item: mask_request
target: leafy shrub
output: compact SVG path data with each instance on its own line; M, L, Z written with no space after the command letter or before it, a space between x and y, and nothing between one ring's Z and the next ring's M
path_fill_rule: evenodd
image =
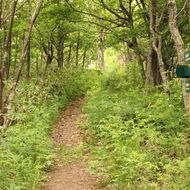
M134 62L130 63L129 62L123 70L123 67L116 68L107 73L105 73L105 79L103 80L102 87L106 89L109 89L114 91L119 90L124 90L132 88L141 88L142 86L142 82L140 74L140 69L137 63L136 62L132 63Z
M97 78L97 73L92 71L86 71L79 69L63 71L60 73L49 73L48 78L44 79L40 78L36 79L32 78L30 82L22 81L20 83L17 92L17 97L14 102L14 111L8 115L13 119L13 125L5 132L0 140L0 190L6 190L37 189L40 181L44 178L43 171L53 163L54 153L51 140L50 141L49 135L52 129L54 123L59 114L59 110L64 107L67 102L85 94L88 89L97 84L98 83L92 81Z
M92 154L90 161L90 170L107 178L109 182L115 189L122 190L150 189L154 190L164 189L168 190L173 189L189 189L190 185L189 181L190 177L190 172L189 168L190 162L189 155L190 151L189 146L189 141L186 115L184 111L180 87L177 81L171 81L172 95L169 97L157 88L153 88L148 90L141 88L133 88L129 86L127 88L119 87L117 91L112 88L108 85L103 84L103 88L88 99L87 105L83 108L89 118L90 123L86 128L91 135L92 140L87 141ZM123 77L117 76L117 80L111 76L110 84L113 85L113 80L119 84L119 78L123 84Z

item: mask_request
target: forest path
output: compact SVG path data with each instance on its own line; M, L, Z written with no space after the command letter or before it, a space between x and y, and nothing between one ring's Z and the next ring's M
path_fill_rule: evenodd
M86 170L87 165L86 162L87 155L82 155L77 159L73 159L67 158L70 160L64 164L58 159L57 163L54 167L48 174L48 181L43 184L41 190L99 190L98 186L99 178L95 176L90 175ZM63 150L67 150L66 152L70 151L70 155L71 154L78 151L72 151L74 150L79 150L83 142L82 139L82 135L80 130L77 126L81 124L86 122L85 115L81 111L81 107L84 103L84 98L81 98L76 101L68 105L65 109L56 125L54 130L52 134L52 137L55 143L55 145L58 149L63 146Z

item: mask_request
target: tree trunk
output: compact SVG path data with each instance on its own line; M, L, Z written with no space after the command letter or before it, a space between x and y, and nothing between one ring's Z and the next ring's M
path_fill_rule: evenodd
M144 62L141 56L142 55L137 55L138 61L138 63L140 67L141 76L143 81L143 83L145 83L146 77L144 66Z
M30 53L31 55L30 51L31 47L30 49L30 41L29 39L27 53L26 68L26 80L29 80L30 78L30 70L31 58L31 57ZM30 23L31 6L31 4L30 0L27 0L28 5L27 16Z
M177 8L175 0L167 0L168 5L169 19L169 27L172 38L174 41L175 46L177 53L178 64L184 64L184 51L185 53L184 47L184 43L180 34L177 24L176 16L177 14ZM188 109L188 96L185 90L185 80L183 80L183 94L184 104L187 111Z
M30 37L31 37L32 29L37 17L38 17L42 4L43 0L38 0L37 5L33 14L29 25L27 34L25 38L21 54L20 59L19 66L14 79L12 87L9 92L8 95L6 102L7 104L7 111L8 113L12 111L12 103L15 95L15 91L17 87L20 77L25 60L27 53L27 51L29 43ZM8 117L6 117L4 123L3 129L6 129L11 123L11 119Z
M43 65L43 61L44 57L43 52L43 48L41 48L40 55L40 64L39 69L40 75L42 70Z
M167 0L168 4L169 20L169 27L172 38L174 42L177 53L177 56L178 64L184 64L184 55L185 51L184 47L184 43L178 28L177 23L176 17L177 13L177 8L175 0ZM187 103L190 101L190 97L189 96L186 92L185 87L185 80L182 80L183 84L182 87L183 97L185 108L188 113L188 114L190 118L190 112L189 114L190 107L190 104ZM190 119L189 117L189 121Z
M153 42L154 42L155 38L154 33L155 35L156 25L156 16L157 18L156 11L156 1L150 0L149 5L150 3L150 9L149 13L150 19L150 30L149 34L150 38L149 47L149 52L147 62L146 79L146 85L158 85L162 83L163 82L161 76L159 66L159 62L157 53L155 50ZM156 43L155 47L157 45ZM157 39L156 42L157 44Z
M14 63L14 75L15 73L17 64L18 50L18 34L16 34L15 48L15 52Z
M98 57L98 64L100 69L102 70L106 67L105 66L104 54L105 50L104 44L105 40L105 32L103 28L100 32L99 44Z
M4 126L3 125L4 121L4 102L3 100L4 96L3 98L4 91L3 72L1 68L0 73L0 126ZM1 127L0 128L1 130Z
M178 64L184 64L184 43L180 34L177 24L176 17L177 13L177 9L175 0L168 0L168 4L169 20L169 27L172 37L173 41L174 40L176 51L177 49Z
M64 35L60 36L60 38L57 49L57 55L58 67L61 68L64 66L64 36L62 36Z
M0 29L4 28L3 27L3 0L0 0Z
M67 61L67 66L69 67L71 62L72 50L72 45L70 43L69 48L69 49Z
M3 53L3 62L2 69L4 73L4 69L5 71L6 77L8 80L9 76L9 69L10 65L9 64L11 49L12 32L14 19L16 8L18 1L19 0L14 0L12 7L10 18L10 20L7 34L6 35L4 46ZM5 75L3 73L1 74ZM4 76L1 77L4 78Z
M30 68L31 66L30 67L31 63L30 48L30 39L29 42L27 51L27 55L26 58L27 56L26 64L27 62L26 67L26 80L29 80L30 78Z
M150 12L149 17L150 15L150 38L151 36L150 41L152 42L152 46L154 49L157 55L159 65L159 69L163 83L164 83L164 91L169 94L170 92L169 86L168 83L169 79L166 74L164 63L162 55L162 39L160 34L159 33L158 29L159 25L157 21L157 0L150 0L150 4L149 2L150 8Z
M78 33L78 37L76 47L76 57L75 64L78 68L79 60L79 53L80 39L80 33Z
M4 86L3 71L3 60L2 62L3 58L3 44L1 41L0 47L1 46L0 54L1 53L0 57L1 55L0 59L1 57L0 61L1 59L0 64L1 67L0 72L0 126L3 126L4 120L4 104L3 100ZM0 0L0 29L4 28L3 27L3 0Z
M84 68L85 67L86 57L87 50L85 48L83 55L82 67Z
M147 60L146 77L146 79L145 84L148 85L158 85L162 83L162 81L159 69L158 63L158 59L157 54L152 46L152 44L151 42L149 52Z
M170 90L168 82L169 82L169 78L166 73L165 66L163 59L162 53L161 48L162 50L162 40L160 34L158 37L158 48L155 43L154 45L154 48L157 54L159 64L159 68L163 83L164 90L166 93L170 95Z
M39 53L37 53L36 62L36 72L38 78L39 75Z
M51 36L48 43L48 44L47 48L46 46L43 42L42 46L44 51L46 55L46 61L45 72L46 72L50 64L52 63L54 54L53 46Z
M189 25L190 23L190 0L188 0L187 3L188 15Z

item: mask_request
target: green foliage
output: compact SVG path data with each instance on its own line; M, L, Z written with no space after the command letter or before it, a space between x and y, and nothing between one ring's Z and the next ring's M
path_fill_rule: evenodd
M137 81L128 80L124 80L123 76L130 75L130 71L122 75L116 72L111 74L109 78L107 76L102 89L89 98L88 102L84 109L89 118L90 122L86 129L89 131L90 137L87 141L89 144L89 148L92 152L92 157L90 163L90 170L106 177L111 185L116 189L120 190L153 189L164 189L168 190L189 189L190 185L189 181L190 175L189 169L190 161L189 139L187 131L187 118L184 112L182 98L180 92L180 86L178 81L171 82L172 94L170 98L157 88L147 89L142 88Z
M133 88L141 88L143 84L142 83L140 72L140 69L137 63L136 62L132 63L134 62L131 63L126 65L124 69L123 68L122 66L118 68L118 67L113 68L112 70L106 73L105 74L105 80L103 80L103 85L102 83L103 88L109 89L114 91L119 90L124 90Z
M0 142L0 190L6 190L37 189L40 181L44 178L43 173L44 170L51 165L54 157L54 153L51 141L49 137L51 131L54 123L59 114L59 110L69 101L73 100L80 96L84 95L88 89L95 85L90 79L97 78L97 73L92 71L86 71L79 69L69 70L57 73L49 73L48 78L46 79L33 79L29 82L21 81L20 85L17 92L17 99L15 99L13 112L9 114L13 121L13 126L6 131L3 135Z

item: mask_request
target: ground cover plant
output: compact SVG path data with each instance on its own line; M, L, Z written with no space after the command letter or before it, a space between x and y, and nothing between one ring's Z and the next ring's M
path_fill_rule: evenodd
M94 82L89 80L96 76L96 72L86 72L80 69L74 71L70 70L60 73L52 79L52 75L48 78L44 80L39 78L37 79L33 79L30 83L23 81L21 83L17 93L20 98L14 101L15 110L10 115L13 121L13 125L1 136L0 151L0 189L15 189L37 189L40 181L44 178L44 170L48 168L52 164L54 156L54 151L52 141L50 135L55 122L59 115L59 113L69 101L73 101L78 97L84 96L86 92Z
M122 75L120 70L112 72L105 80L102 84L102 88L89 97L87 104L83 109L89 118L89 124L87 127L91 138L87 138L88 146L92 152L92 159L90 162L90 170L107 178L108 184L119 190L134 189L190 189L189 178L190 174L189 170L190 162L189 136L187 127L187 118L183 106L182 97L180 91L180 82L175 80L171 82L171 89L176 93L169 96L162 91L162 87L146 90L140 85L129 85L132 84L138 84L133 79L127 78L131 66L130 64ZM138 79L138 75L133 78Z

